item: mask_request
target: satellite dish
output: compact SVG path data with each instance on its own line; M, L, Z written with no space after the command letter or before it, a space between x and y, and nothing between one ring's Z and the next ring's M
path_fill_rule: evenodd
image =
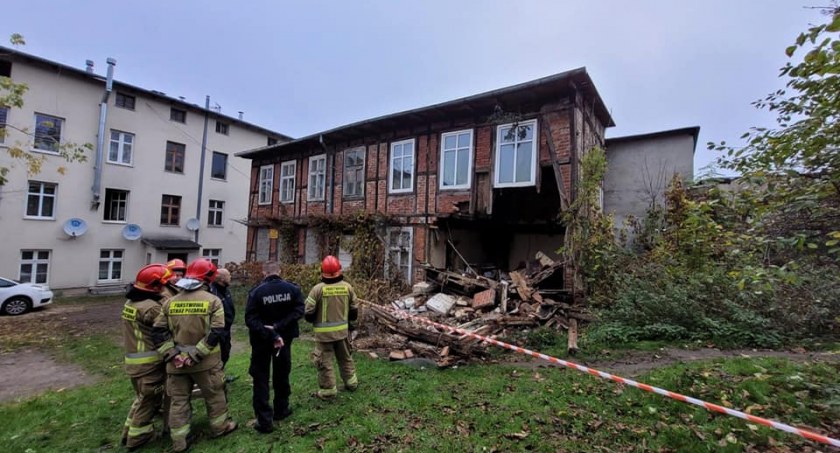
M191 218L187 220L186 224L186 228L190 231L195 231L199 230L200 226L200 221L196 218Z
M136 224L127 224L122 230L122 236L127 240L133 241L141 238L142 234L142 230L140 226Z
M87 223L83 219L77 218L71 218L64 223L63 230L68 236L75 237L83 235L87 230Z

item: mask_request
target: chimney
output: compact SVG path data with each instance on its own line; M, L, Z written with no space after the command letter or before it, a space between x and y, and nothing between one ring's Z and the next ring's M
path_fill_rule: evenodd
M86 65L86 72L92 74L94 73L94 61L89 59L85 61Z
M242 111L238 111L238 118L239 120L243 120L244 112Z

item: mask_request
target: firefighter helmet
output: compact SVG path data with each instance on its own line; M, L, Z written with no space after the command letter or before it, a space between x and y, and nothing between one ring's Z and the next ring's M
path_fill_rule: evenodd
M333 278L337 277L341 275L341 265L338 259L335 256L329 255L322 260L321 267L322 277L327 278Z
M178 271L182 273L185 272L187 267L184 261L176 258L169 261L166 266L170 271L174 272Z
M159 292L168 281L172 274L165 264L149 264L140 269L133 284L135 288L145 291L154 292Z
M207 283L212 283L216 276L217 271L217 267L213 262L206 258L199 258L190 263L186 270L185 278L198 280Z

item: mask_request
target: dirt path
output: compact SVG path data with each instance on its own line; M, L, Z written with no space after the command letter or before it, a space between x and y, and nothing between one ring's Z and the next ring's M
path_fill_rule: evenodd
M4 382L0 389L0 403L24 399L48 390L60 390L94 383L97 379L89 375L80 367L74 364L58 362L48 355L36 350L26 349L12 353L0 354L0 382Z
M666 348L656 351L629 351L619 359L611 360L584 361L568 360L604 371L624 376L633 377L654 369L674 364L721 358L782 358L797 362L820 361L836 363L840 361L840 353L816 352L802 352L746 349L724 350L709 348L691 350L672 348ZM540 361L519 363L525 366L558 366Z

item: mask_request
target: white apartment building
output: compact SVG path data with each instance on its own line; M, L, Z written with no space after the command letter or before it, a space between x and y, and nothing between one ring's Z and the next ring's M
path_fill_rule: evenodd
M114 81L110 93L106 89L107 77L95 74L91 67L78 69L0 46L0 75L28 85L23 108L0 107L0 125L7 131L0 146L0 167L10 167L7 184L0 186L0 233L4 239L0 254L0 276L26 282L46 284L53 289L98 292L117 291L131 281L144 264L178 258L188 261L204 255L221 264L245 260L247 227L242 222L247 220L251 161L233 155L238 151L290 140L284 135L159 92ZM29 176L24 162L11 158L6 148L18 144L46 159L40 172ZM67 163L57 152L56 143L92 144L85 162ZM107 94L101 164L97 170L97 145L103 99ZM94 187L99 179L98 197ZM206 136L202 171L202 151Z

